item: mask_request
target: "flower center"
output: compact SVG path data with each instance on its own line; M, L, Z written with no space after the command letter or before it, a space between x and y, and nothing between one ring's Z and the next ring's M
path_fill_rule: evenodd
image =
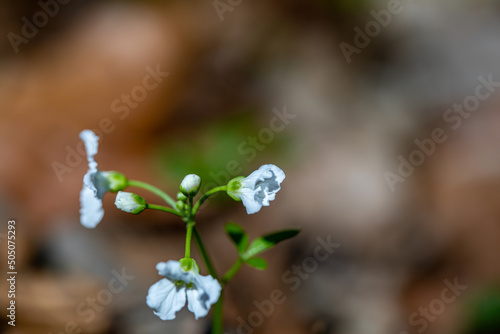
M195 287L194 283L192 282L187 283L184 281L180 280L176 280L174 283L174 285L178 288L184 287L184 286L188 289L194 289Z

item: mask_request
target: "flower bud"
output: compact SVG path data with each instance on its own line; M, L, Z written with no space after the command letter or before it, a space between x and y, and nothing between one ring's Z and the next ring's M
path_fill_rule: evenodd
M115 204L117 208L123 211L128 212L134 214L138 214L146 209L147 205L145 200L141 196L131 193L127 192L119 191L116 197Z
M190 197L194 197L198 192L200 188L201 183L201 179L198 175L194 174L188 174L182 181L180 186L180 190L185 196Z
M176 204L176 208L179 212L183 212L184 209L186 205L186 203L182 201L177 201Z
M99 173L101 178L105 178L107 184L107 188L108 188L110 192L116 193L117 192L125 189L128 185L128 180L125 176L124 174L114 171L104 171L102 172L97 172Z
M187 198L182 192L178 192L177 195L177 199L180 201L185 202Z

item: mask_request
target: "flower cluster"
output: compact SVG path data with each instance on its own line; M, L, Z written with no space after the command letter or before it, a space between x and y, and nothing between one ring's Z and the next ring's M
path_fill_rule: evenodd
M263 259L253 258L257 251L249 249L244 253L245 244L237 245L241 256L234 267L221 279L216 275L208 255L204 249L201 239L195 227L195 216L202 203L215 192L224 191L234 200L243 202L248 214L254 214L264 206L268 206L281 188L281 184L285 178L284 172L275 165L267 164L262 166L247 177L236 177L225 185L214 188L205 193L195 204L193 200L200 190L201 178L194 174L187 175L180 184L176 201L159 189L146 183L127 179L123 174L112 171L102 171L97 168L97 163L94 158L98 151L98 138L91 130L83 130L80 135L85 144L89 168L83 179L83 187L80 194L80 220L82 225L88 228L95 228L103 218L104 213L102 200L105 193L117 193L115 203L117 208L129 213L138 214L147 209L161 210L181 217L187 227L185 257L179 261L160 262L157 266L158 273L164 277L150 287L146 300L147 305L154 310L155 314L163 320L170 320L175 318L176 313L186 305L197 319L207 315L212 305L219 301L223 285L234 275L243 262L255 267L262 266ZM145 199L136 194L123 191L132 186L143 188L161 197L170 207L147 203ZM190 255L191 239L193 234L210 275L204 276L200 274L199 267ZM290 231L277 233L281 239L272 238L276 243L299 232ZM242 229L237 232L246 235ZM268 249L260 247L259 252ZM228 232L231 238L233 232Z

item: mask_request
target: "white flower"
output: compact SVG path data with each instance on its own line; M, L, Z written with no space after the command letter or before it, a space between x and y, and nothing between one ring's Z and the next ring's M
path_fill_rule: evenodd
M175 318L176 312L183 308L187 302L189 311L193 312L196 319L206 316L210 308L219 298L221 290L221 286L217 280L210 276L203 276L199 274L199 269L192 259L184 259L180 261L192 261L194 264L187 271L183 269L180 262L176 261L171 261L158 263L157 268L159 274L166 277L157 282L150 287L146 300L147 305L154 310L154 313L163 320L171 320Z
M229 196L236 200L241 200L246 208L248 214L252 214L258 212L262 206L269 206L269 202L275 199L276 193L281 189L280 184L285 178L285 173L277 166L270 164L263 165L247 177L239 177L230 181L227 186L227 192Z
M138 214L146 209L147 205L145 200L141 196L131 193L127 192L119 191L116 197L115 202L116 207L121 210L129 213Z
M95 133L90 130L85 130L80 133L80 138L84 141L88 160L89 168L83 179L83 187L80 193L80 220L82 225L88 228L94 228L98 225L102 218L104 213L102 205L102 199L105 193L109 191L115 192L124 189L127 185L127 180L123 174L111 171L107 172L102 172L97 169L97 164L94 158L98 150L98 143L99 137Z
M180 185L180 191L186 196L191 197L195 196L198 192L201 184L201 177L195 174L189 174L183 179Z

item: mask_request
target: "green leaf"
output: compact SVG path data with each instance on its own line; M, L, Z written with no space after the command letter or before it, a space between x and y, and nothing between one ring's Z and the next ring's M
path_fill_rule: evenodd
M248 236L246 232L242 227L235 223L231 222L230 222L225 225L226 234L227 233L236 246L237 249L240 254L244 252L246 249L248 245Z
M250 258L245 261L247 265L259 270L263 270L267 268L268 265L266 261L262 258L257 257L253 257L251 258Z
M297 229L290 229L288 230L284 230L271 233L258 238L253 241L250 245L248 249L242 256L244 260L248 259L256 255L273 247L278 243L285 240L293 237L301 231Z

